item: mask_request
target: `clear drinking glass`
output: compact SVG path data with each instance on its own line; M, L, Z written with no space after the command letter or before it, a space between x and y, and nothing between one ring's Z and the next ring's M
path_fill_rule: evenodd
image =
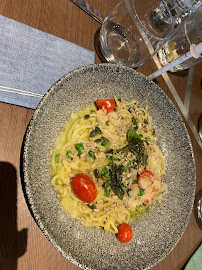
M135 8L137 8L135 0L121 0L108 14L105 19L101 28L100 35L100 45L103 56L110 62L119 63L131 67L137 67L143 64L150 59L161 46L166 42L173 30L173 17L167 5L161 5L160 7L161 18L157 17L149 20L147 16L145 19L145 15L149 14L155 2L160 2L156 1L141 0L141 6L140 4L140 0L138 5L142 7L142 11L138 14ZM144 16L140 17L141 14Z
M190 45L193 44L198 45L201 41L202 43L202 7L201 7L191 15L185 23L181 26L177 32L177 33L167 40L165 44L161 47L157 53L157 56L162 66L165 66L179 57L190 51ZM200 62L202 62L202 56L198 58L193 58L193 57L171 69L172 70L169 71L174 72L186 69Z
M123 64L130 67L137 67L143 64L151 58L166 41L171 36L177 32L179 27L187 20L192 13L199 8L201 4L201 0L125 0L121 0L107 15L101 28L100 35L100 46L103 55L107 61Z

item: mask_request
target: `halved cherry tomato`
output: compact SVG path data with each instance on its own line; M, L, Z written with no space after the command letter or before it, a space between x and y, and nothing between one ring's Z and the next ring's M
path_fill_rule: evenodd
M139 188L144 189L144 190L152 185L154 181L154 176L152 172L148 170L145 170L141 172L138 176L137 180Z
M81 173L76 175L71 182L71 185L72 189L76 196L78 198L84 202L88 203L92 203L95 199L97 195L97 189L95 184L91 178L88 175L84 174Z
M98 100L95 102L99 109L106 110L108 112L109 112L113 111L115 107L115 103L114 99L107 99L105 100Z
M126 243L130 241L131 241L132 237L133 237L133 233L132 228L129 224L125 223L123 223L119 225L118 228L118 233L116 235L119 241L124 242L122 243Z

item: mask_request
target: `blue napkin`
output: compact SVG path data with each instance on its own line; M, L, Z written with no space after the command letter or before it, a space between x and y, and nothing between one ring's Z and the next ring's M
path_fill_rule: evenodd
M200 245L189 260L185 268L183 269L186 270L202 270L202 244L200 244Z
M0 101L25 107L35 109L41 99L46 92L52 85L56 81L65 74L79 67L94 63L95 56L94 52L88 50L70 42L23 24L4 16L0 15Z

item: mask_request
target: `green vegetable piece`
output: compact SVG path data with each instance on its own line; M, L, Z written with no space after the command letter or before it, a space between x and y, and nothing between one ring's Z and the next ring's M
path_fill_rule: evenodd
M55 155L55 162L58 163L59 163L59 158L60 154L59 153Z
M94 130L91 131L89 136L91 137L91 138L96 136L102 134L102 131L101 130L97 125Z
M79 158L83 152L84 151L79 151L78 154Z
M97 169L95 169L94 172L94 174L96 178L100 178L101 176L100 171Z
M96 139L94 142L99 144L100 143L103 141L100 139Z
M117 169L119 174L121 175L125 170L123 169L125 169L123 165L119 165Z
M130 160L126 165L124 169L125 173L128 169L132 164Z
M127 138L130 139L131 137L139 139L143 138L143 135L142 134L138 134L133 126L130 126L127 134Z
M126 165L126 166L128 169L131 165L132 164L130 160Z
M141 189L140 188L138 196L143 196L144 195L144 191L145 190Z
M114 193L114 194L118 196L120 200L122 200L124 195L124 192L122 188L122 184L120 175L118 169L117 165L114 165L112 161L111 169L110 167L109 173L110 179L107 183L109 182L109 184L111 188Z
M109 148L109 142L107 141L103 141L101 144L102 146L107 148L108 146Z
M96 130L97 134L101 135L99 134L103 134L102 133L101 129L97 126L95 128L95 132Z
M105 168L102 169L101 172L102 175L106 175L109 171L109 169L105 167Z
M117 185L111 185L112 190L114 193L114 194L118 196L120 200L122 200L124 196L124 191L123 193L122 187L120 187Z
M124 184L120 185L122 186L122 190L125 191L126 190L126 186Z
M107 175L103 175L102 178L102 180L106 182L107 181L109 180Z
M83 152L84 148L84 147L83 143L77 143L75 147L77 151L82 152Z
M119 160L118 157L114 156L107 155L106 157L110 160L116 161Z
M88 114L84 116L84 119L89 119L90 118L90 114L89 116Z
M94 158L95 156L95 151L94 153L91 149L88 153L89 157Z
M104 182L102 186L105 190L111 190L111 185L110 187L111 181L109 180L105 182Z
M91 138L95 137L97 134L98 133L94 130L92 130L89 135Z
M139 119L138 118L134 118L133 116L132 121L134 125L135 125L139 123Z
M145 165L147 162L145 152L146 152L144 144L142 140L140 139L143 137L142 134L138 134L132 126L130 126L127 136L128 140L128 149L136 156L138 164L140 163Z
M96 209L96 205L94 204L88 204L88 207L92 209L92 210Z
M149 137L145 137L145 139L147 142L151 142L151 138Z
M109 197L110 193L110 191L109 190L105 190L104 192L104 196Z
M127 134L128 139L132 138L130 137L139 138L139 136L133 126L130 126Z
M71 151L67 151L66 153L66 157L69 158L70 158L69 154L73 153Z

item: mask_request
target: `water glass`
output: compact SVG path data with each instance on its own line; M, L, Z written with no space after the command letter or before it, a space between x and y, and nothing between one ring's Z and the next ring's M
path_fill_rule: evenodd
M189 18L179 29L175 35L171 35L173 36L167 40L165 44L161 47L157 53L157 56L162 66L165 66L176 59L183 55L189 51L190 51L190 45L193 44L198 45L201 41L202 43L202 7L201 7L191 15ZM174 72L186 69L192 66L201 62L202 62L202 57L196 58L193 57L178 65L169 71Z
M151 14L152 7L156 1L140 0L138 8L136 5L137 1L133 0L121 0L108 14L105 19L101 28L100 35L100 46L103 55L107 61L116 63L135 68L147 62L166 41L172 32L173 28L173 17L167 5L163 5L159 6L159 13L161 17L150 18L148 14ZM139 12L140 4L143 11Z

